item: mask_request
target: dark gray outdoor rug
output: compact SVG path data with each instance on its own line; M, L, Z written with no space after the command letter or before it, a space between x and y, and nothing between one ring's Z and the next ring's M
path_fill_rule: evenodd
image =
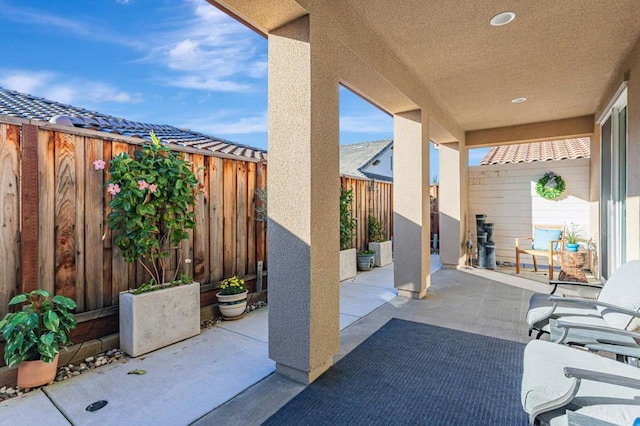
M520 403L520 385L522 374L523 344L405 320L392 319L380 329L267 420L266 425L513 425L527 425L527 419Z

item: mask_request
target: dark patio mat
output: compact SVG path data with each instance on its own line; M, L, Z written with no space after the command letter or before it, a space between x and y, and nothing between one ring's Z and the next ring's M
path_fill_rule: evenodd
M416 425L527 425L527 418L520 404L520 385L522 374L523 344L405 320L392 319L266 421L266 425Z

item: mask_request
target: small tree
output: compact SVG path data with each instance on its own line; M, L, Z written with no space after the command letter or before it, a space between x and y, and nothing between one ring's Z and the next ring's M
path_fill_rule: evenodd
M128 263L137 261L148 271L156 285L166 282L166 270L169 265L170 251L177 250L179 254L178 265L183 260L179 242L189 237L186 230L195 228L194 213L195 198L197 191L198 181L191 169L191 164L183 159L183 155L160 143L159 139L151 132L152 143L144 145L143 151L136 151L133 159L125 151L112 159L110 168L111 178L107 183L107 191L114 197L110 203L112 210L108 217L108 224L116 233L115 243ZM93 164L96 170L104 169L105 161L98 160ZM177 279L178 267L172 280Z
M371 210L368 217L368 234L370 242L380 242L384 241L384 233L382 223L376 217Z
M345 250L352 247L352 241L355 234L356 220L352 214L351 207L353 200L353 193L352 189L347 190L342 187L340 189L340 250Z

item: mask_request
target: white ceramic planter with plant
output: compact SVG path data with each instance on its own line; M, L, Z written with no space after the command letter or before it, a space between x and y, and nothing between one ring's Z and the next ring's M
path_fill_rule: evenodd
M375 251L374 262L374 266L379 267L385 266L392 263L392 242L389 240L385 240L385 236L382 227L382 223L371 213L368 218L368 228L369 240L371 241L368 246L370 251Z
M190 237L186 231L195 227L194 208L198 184L190 163L181 155L161 143L155 135L151 132L151 143L147 144L131 158L126 152L118 155L111 160L110 171L111 177L107 184L107 191L113 196L110 205L112 211L108 217L108 223L115 236L114 242L128 263L138 262L151 277L148 282L136 289L121 293L119 297L120 331L120 343L122 350L135 357L198 334L200 330L200 292L198 283L193 283L190 277L178 273L184 265L180 242ZM178 254L178 266L172 274L168 273L170 258L175 250ZM106 163L98 159L93 162L95 170L104 170Z
M77 323L76 317L69 311L75 309L76 303L71 299L58 295L52 297L49 292L41 290L34 291L16 296L11 299L9 305L17 305L26 304L21 311L6 314L0 323L0 330L6 342L4 356L5 362L10 367L18 364L17 385L22 388L31 388L49 383L55 379L60 349L70 344L69 335L70 331L76 327Z
M225 320L232 320L239 319L244 315L247 305L247 291L244 280L236 276L223 280L220 286L221 290L217 295L219 309L222 315Z
M351 207L353 202L353 189L347 190L341 187L340 190L340 282L357 276L357 269L356 250L352 247L352 243L355 232L356 220L352 215Z

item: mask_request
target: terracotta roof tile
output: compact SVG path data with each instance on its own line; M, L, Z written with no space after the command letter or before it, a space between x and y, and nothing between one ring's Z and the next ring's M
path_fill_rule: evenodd
M571 159L590 158L590 138L575 138L569 139L530 143L498 146L491 149L479 164L486 165L530 162L539 161L549 161Z

